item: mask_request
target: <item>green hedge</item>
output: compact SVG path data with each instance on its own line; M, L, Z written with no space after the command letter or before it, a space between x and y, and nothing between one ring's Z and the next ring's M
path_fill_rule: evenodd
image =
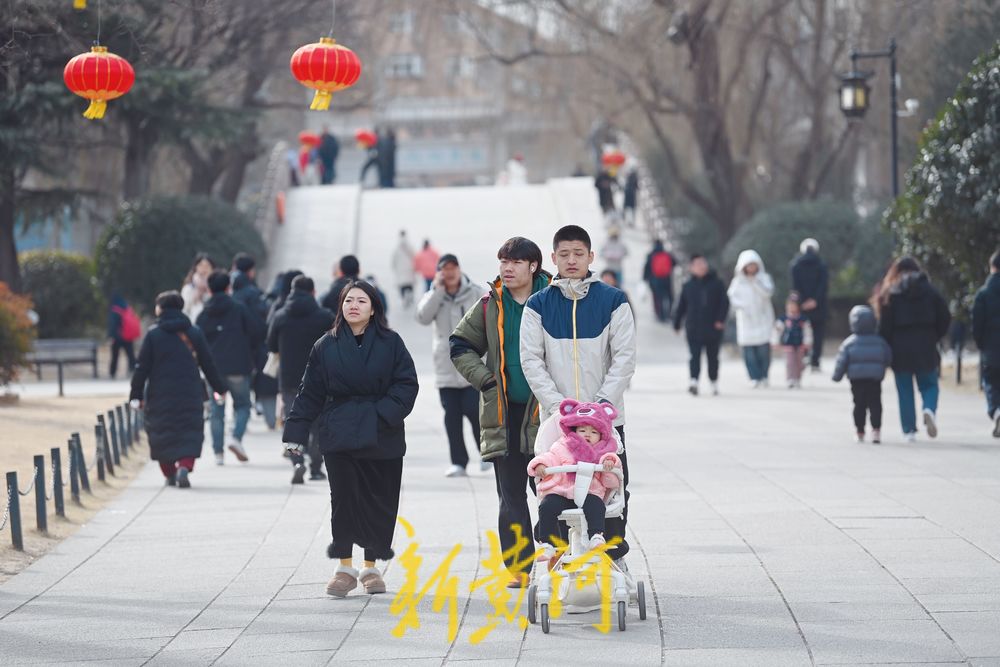
M21 265L23 289L31 298L39 318L37 328L38 338L69 338L93 335L104 321L105 305L99 294L92 261L85 256L59 251L44 250L21 253L19 260Z
M259 234L240 211L226 202L203 196L170 197L158 196L123 204L118 217L103 233L96 255L98 280L107 294L117 290L138 310L150 313L156 295L164 290L179 289L196 253L205 251L224 267L237 252L248 252L260 261L264 258L264 244Z

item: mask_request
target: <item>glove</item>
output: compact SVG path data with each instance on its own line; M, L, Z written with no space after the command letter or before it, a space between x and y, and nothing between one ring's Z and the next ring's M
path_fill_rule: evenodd
M301 444L291 443L283 443L285 447L286 451L292 454L303 454L305 450L305 446Z

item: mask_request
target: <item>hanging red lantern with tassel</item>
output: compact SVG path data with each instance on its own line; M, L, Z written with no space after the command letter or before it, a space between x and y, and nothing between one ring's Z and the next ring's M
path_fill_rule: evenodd
M607 167L620 167L625 163L626 159L625 154L617 150L612 150L603 154L602 159L602 164Z
M135 73L129 62L123 58L108 52L107 47L94 45L89 53L77 55L68 62L64 70L64 82L72 92L91 101L83 116L88 119L103 119L108 100L116 99L129 91L135 81Z
M338 44L330 37L322 37L319 42L306 45L295 51L290 62L290 68L294 77L306 87L317 90L310 107L311 110L329 110L332 93L352 86L359 79L361 72L361 62L355 53L348 48Z

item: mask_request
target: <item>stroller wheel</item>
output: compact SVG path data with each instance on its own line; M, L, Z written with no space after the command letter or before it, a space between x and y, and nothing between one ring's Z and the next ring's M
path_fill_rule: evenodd
M637 600L640 620L646 620L647 616L644 581L637 581Z
M540 610L541 624L543 633L548 634L550 630L549 607L547 603L540 604Z
M536 612L537 600L537 586L533 584L529 586L527 594L527 600L528 612L527 616L529 623L534 624L537 622Z
M624 631L626 628L626 603L623 601L620 601L619 600L617 610L619 631Z

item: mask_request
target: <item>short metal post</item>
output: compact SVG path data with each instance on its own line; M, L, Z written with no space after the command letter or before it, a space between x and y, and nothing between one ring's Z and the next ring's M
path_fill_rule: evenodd
M61 449L57 447L51 448L50 453L52 463L53 481L53 498L55 514L58 516L65 516L62 473L61 462Z
M114 476L114 466L120 465L119 437L115 413L112 409L107 412L108 419L107 423L107 429L111 445L111 454L109 457L109 464L107 467L109 472Z
M36 509L36 522L37 530L42 533L47 532L47 513L46 500L45 477L45 460L44 455L34 455L34 473L35 477L34 482Z
M57 362L58 375L58 379L59 397L64 397L64 381L63 366L62 362Z
M105 442L103 430L104 426L99 424L96 428L97 442L96 455L96 465L98 482L106 482L105 465Z
M12 543L14 550L23 551L23 541L21 521L19 501L19 494L17 476L16 471L6 473L6 480L9 499L9 517Z
M126 437L125 441L128 446L126 449L134 447L133 420L132 408L128 402L124 406L126 430Z
M78 456L76 452L76 444L74 438L71 437L68 441L68 448L69 470L71 497L72 501L78 505L80 504L80 485L79 480L80 476L78 468Z
M75 440L77 459L77 467L80 478L82 489L88 493L91 493L91 489L85 456L84 449L81 438L79 433L74 433L73 436Z
M99 460L103 461L106 470L114 477L112 453L110 446L108 432L108 427L104 415L98 415L98 421L101 428L101 437L98 443L98 448L102 451L102 455Z
M126 435L127 435L127 431L124 418L123 407L119 405L115 407L115 411L117 419L118 435L118 439L122 455L127 457L127 451L128 445ZM116 457L116 465L119 461Z

